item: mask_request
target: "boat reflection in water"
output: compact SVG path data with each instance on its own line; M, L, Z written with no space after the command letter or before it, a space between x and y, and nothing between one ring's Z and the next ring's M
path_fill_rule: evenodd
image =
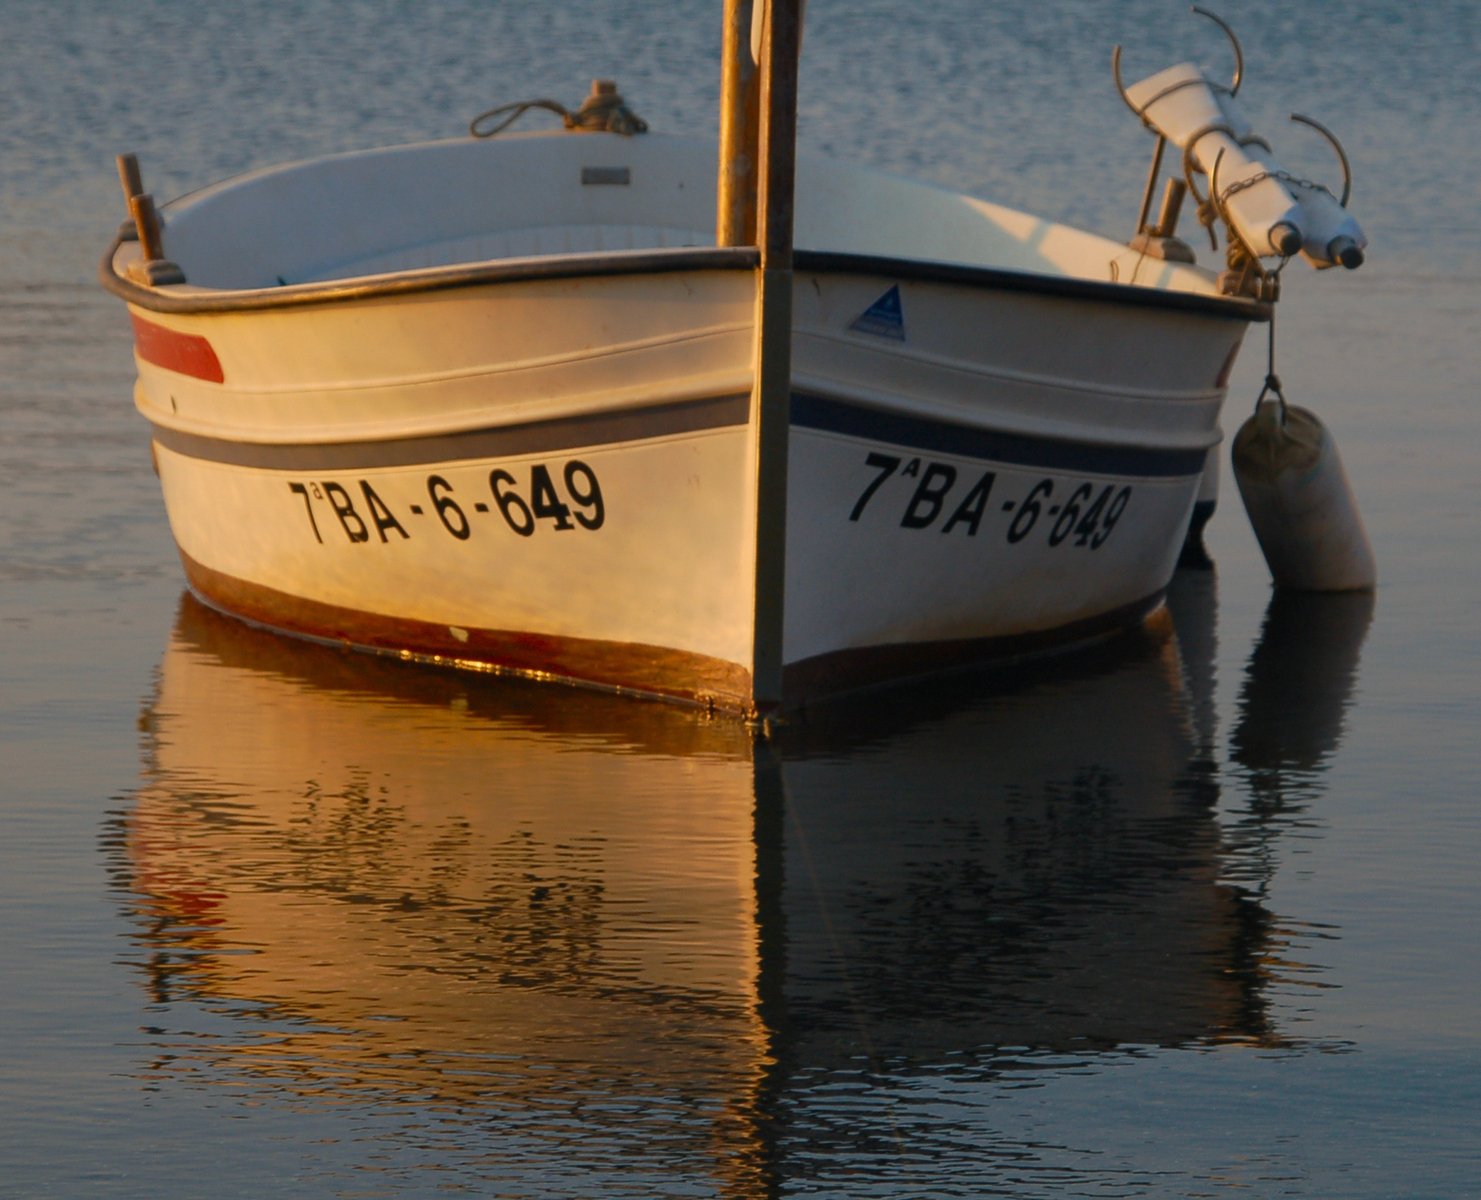
M153 1078L224 1080L294 1102L415 1113L418 1146L437 1146L474 1176L576 1181L610 1195L683 1170L704 1190L749 1195L792 1173L786 1148L868 1136L846 1093L943 1071L984 1080L1055 1072L1116 1048L1283 1043L1267 994L1281 971L1282 934L1231 856L1212 720L1212 576L1194 576L1173 590L1177 627L1008 678L978 678L817 712L759 744L742 725L615 697L445 673L285 640L219 617L186 596L145 715L145 779L109 838L149 996L177 1027L207 1007L215 1034L158 1030ZM1264 642L1252 660L1233 754L1254 779L1307 770L1334 747L1366 620L1361 613L1325 642L1281 643L1266 693ZM1237 823L1258 828L1264 788L1236 808ZM1286 671L1317 700L1261 713L1292 698ZM1266 643L1286 615L1271 608ZM938 1106L919 1120L952 1123Z

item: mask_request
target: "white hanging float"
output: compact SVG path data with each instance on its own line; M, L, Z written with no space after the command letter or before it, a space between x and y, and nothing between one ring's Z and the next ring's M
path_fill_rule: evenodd
M1304 591L1355 591L1375 588L1376 562L1336 445L1325 425L1310 411L1287 403L1279 395L1262 399L1235 436L1232 448L1233 473L1246 510L1276 587Z

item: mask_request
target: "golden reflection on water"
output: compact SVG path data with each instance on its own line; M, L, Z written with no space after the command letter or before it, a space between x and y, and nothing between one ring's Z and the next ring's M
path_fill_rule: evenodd
M488 1128L489 1154L505 1136L554 1152L573 1143L653 1146L729 1193L752 1194L775 1170L775 1131L791 1090L834 1073L952 1066L994 1074L1118 1047L1284 1043L1266 997L1283 942L1249 877L1235 885L1214 757L1212 578L1176 590L1177 629L997 681L979 678L810 713L765 744L738 725L629 699L438 672L280 639L215 615L186 596L143 719L144 775L111 840L151 1009L179 1020L192 1004L210 1013L212 1033L158 1033L151 1082L215 1083L306 1103L414 1106L434 1120ZM1236 761L1262 782L1237 835L1279 836L1253 802L1334 750L1371 605L1270 612L1265 633L1281 650L1252 656L1232 745Z
M246 1018L240 1034L171 1053L167 1071L228 1071L259 1086L341 1102L359 1095L459 1113L490 1105L550 1110L549 1132L559 1141L580 1110L626 1095L624 1125L643 1125L643 1094L685 1095L701 1114L696 1136L737 1125L730 1111L755 1090L769 1054L753 991L757 965L751 740L742 728L619 699L536 686L510 687L280 640L219 617L186 598L147 713L145 783L123 821L149 991L156 1003L203 1000ZM654 1109L647 1136L674 1136L670 1111Z

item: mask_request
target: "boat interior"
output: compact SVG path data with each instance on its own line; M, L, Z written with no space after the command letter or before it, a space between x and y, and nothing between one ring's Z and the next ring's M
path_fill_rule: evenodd
M534 133L440 141L345 154L261 170L203 188L163 207L165 256L184 271L186 291L259 291L505 262L715 247L717 150L713 139L672 135ZM1105 282L1127 282L1135 272L1138 285L1208 295L1217 291L1210 274L1195 267L1158 261L1142 266L1127 245L957 193L861 167L802 156L799 160L794 238L798 250L946 264ZM139 251L129 242L120 248L114 265L122 269Z

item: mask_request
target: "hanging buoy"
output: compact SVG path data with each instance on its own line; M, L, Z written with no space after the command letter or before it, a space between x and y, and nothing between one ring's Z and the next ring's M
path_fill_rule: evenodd
M1319 419L1309 411L1286 403L1277 388L1273 399L1260 398L1254 414L1242 425L1233 442L1232 461L1236 482L1255 533L1277 587L1308 591L1353 591L1373 589L1377 578L1373 554L1333 438Z

